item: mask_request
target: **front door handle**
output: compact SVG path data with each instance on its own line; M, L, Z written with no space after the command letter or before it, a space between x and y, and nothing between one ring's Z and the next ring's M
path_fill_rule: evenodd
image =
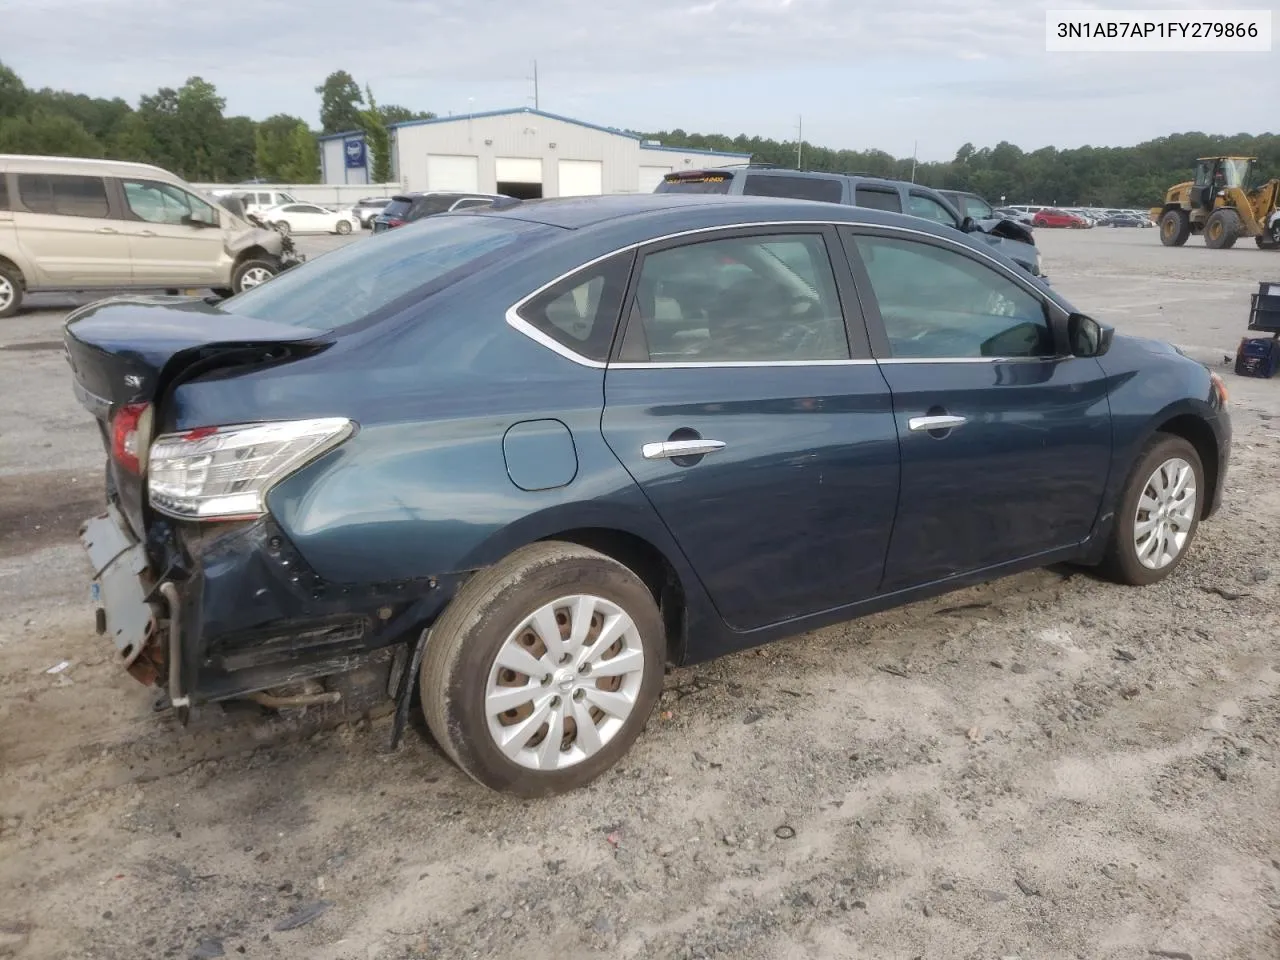
M142 230L136 235L144 237L152 237L156 236L156 232L149 230Z
M909 418L908 423L910 431L923 431L928 432L954 429L967 423L967 417L952 415L929 415Z
M118 234L118 230L114 228L108 227L102 227L97 230L98 233L107 234Z
M726 445L723 441L699 438L700 439L675 440L647 443L642 446L642 456L648 460L653 460L700 456L722 450Z

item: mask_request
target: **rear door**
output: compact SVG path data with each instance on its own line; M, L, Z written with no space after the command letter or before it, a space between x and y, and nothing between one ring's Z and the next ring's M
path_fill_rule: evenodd
M134 282L139 285L167 286L171 284L199 286L220 281L220 267L225 255L218 215L212 206L190 193L172 184L142 179L120 179L126 219L120 225L127 233L133 264Z
M16 177L17 197L11 199L19 245L36 272L37 283L44 286L72 288L126 286L132 283L131 252L123 221L112 214L105 178L95 176L18 173Z
M909 231L869 228L842 228L872 342L891 390L902 456L901 493L885 571L886 591L919 585L1072 546L1088 536L1099 510L1111 458L1111 422L1105 377L1097 360L1066 355L1065 337L1056 329L1047 300L1021 277L963 245Z
M893 520L898 478L897 440L885 380L868 354L863 324L845 272L833 269L830 251L840 252L833 228L778 225L767 229L716 231L654 244L639 253L629 293L620 345L606 372L603 431L608 444L643 490L696 571L725 622L744 630L841 606L873 595L878 587Z

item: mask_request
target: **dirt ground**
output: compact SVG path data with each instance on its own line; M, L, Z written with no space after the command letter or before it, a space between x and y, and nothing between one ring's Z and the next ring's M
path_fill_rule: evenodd
M1038 231L1052 281L1082 308L1128 332L1170 338L1223 372L1230 386L1236 438L1225 505L1173 578L1151 589L1122 589L1065 568L1029 573L670 675L660 709L623 765L581 793L524 803L486 792L451 768L417 721L397 754L386 752L386 718L327 727L206 710L186 732L152 708L154 694L117 669L93 626L76 526L101 503L101 449L87 416L74 403L57 343L62 309L35 310L0 326L0 777L0 955L27 958L229 957L388 960L423 957L802 958L1169 958L1275 960L1280 944L1280 382L1237 379L1221 361L1244 334L1250 294L1263 279L1280 281L1280 254L1255 250L1162 249L1153 230Z

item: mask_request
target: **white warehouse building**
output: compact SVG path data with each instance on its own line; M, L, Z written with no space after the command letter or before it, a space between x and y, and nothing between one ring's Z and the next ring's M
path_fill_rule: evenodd
M665 175L674 170L721 166L749 161L750 155L665 146L624 131L570 119L528 107L394 124L391 131L392 177L405 191L459 191L505 194L523 199L625 193L652 192ZM329 135L320 139L322 180L326 184L369 184L373 166L361 132Z

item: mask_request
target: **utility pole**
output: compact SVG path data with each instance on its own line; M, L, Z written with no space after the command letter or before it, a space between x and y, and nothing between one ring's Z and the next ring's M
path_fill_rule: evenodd
M803 128L802 123L802 115L798 116L797 135L797 145L796 156L797 154L796 166L798 170L802 169Z
M537 61L533 60L533 74L531 78L526 78L532 80L533 86L533 99L535 110L539 109L539 97L538 76Z
M918 152L918 141L913 141L913 157L911 175L911 182L914 184L915 180Z

